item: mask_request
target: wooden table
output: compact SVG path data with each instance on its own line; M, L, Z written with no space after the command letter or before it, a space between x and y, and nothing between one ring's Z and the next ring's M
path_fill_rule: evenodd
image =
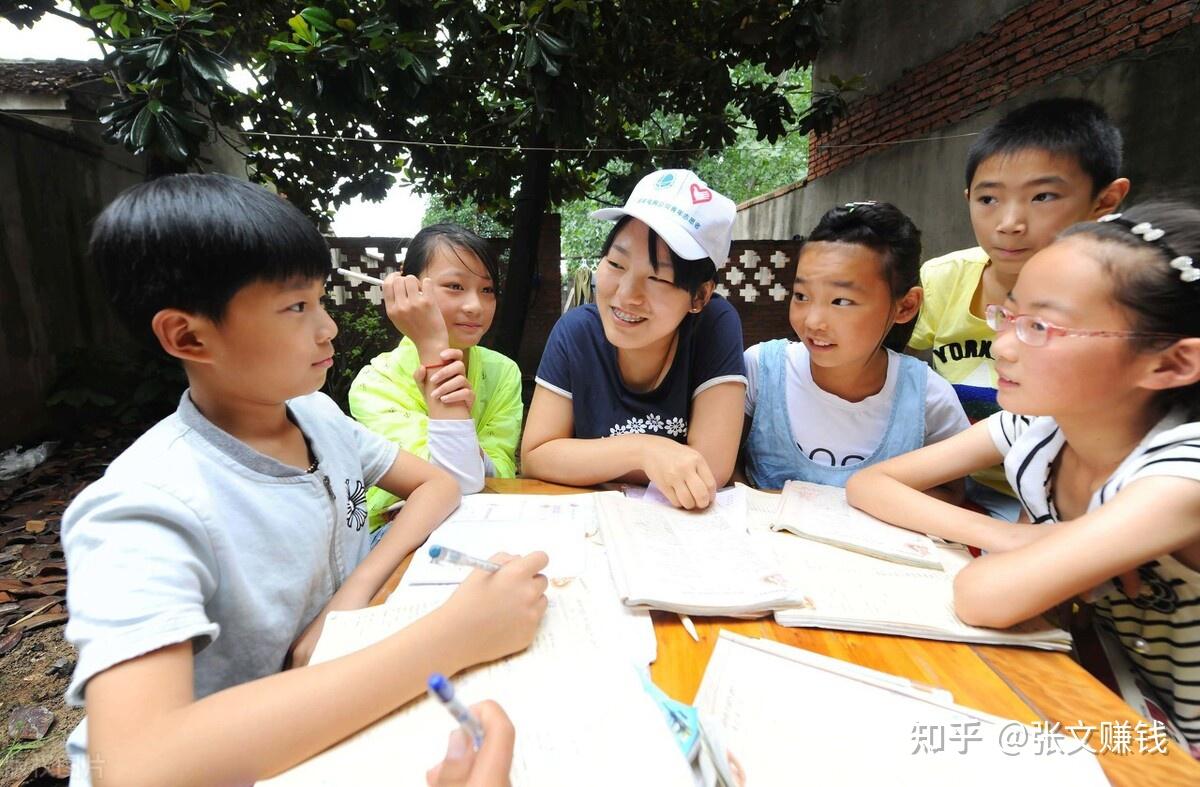
M957 703L993 714L1029 723L1039 720L1061 723L1064 735L1068 726L1088 725L1095 729L1088 742L1093 748L1100 749L1099 729L1102 722L1130 722L1131 729L1144 719L1065 654L1016 647L982 646L874 634L782 627L767 619L749 621L718 618L694 618L700 641L693 641L674 614L652 612L659 654L650 671L656 684L675 699L692 703L721 628L749 636L763 637L903 677L950 691ZM1100 754L1100 764L1114 785L1169 787L1200 785L1200 764L1172 743L1167 754L1139 753L1135 736L1130 755ZM489 479L485 491L497 493L568 494L590 491L525 479ZM407 558L376 597L379 602L394 590L408 564Z

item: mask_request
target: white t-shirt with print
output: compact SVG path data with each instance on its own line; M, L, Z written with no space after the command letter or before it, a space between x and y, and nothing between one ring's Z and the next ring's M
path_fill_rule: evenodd
M888 349L888 366L884 385L878 393L858 402L850 402L820 388L812 378L809 352L802 342L790 342L787 348L786 400L793 438L802 452L812 461L839 467L858 464L875 451L885 434L889 421L900 368L900 355ZM936 373L927 375L925 417L925 445L938 442L966 429L969 423L952 386ZM748 348L744 353L748 384L745 405L746 416L753 417L757 399L757 380L761 343Z

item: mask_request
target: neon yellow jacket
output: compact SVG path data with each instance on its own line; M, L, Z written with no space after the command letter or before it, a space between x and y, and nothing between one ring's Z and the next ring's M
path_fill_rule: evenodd
M352 416L369 429L387 438L403 449L424 459L429 459L427 405L413 375L419 365L418 351L410 339L404 337L396 349L379 355L359 372L349 390L348 400ZM520 372L516 363L502 354L480 346L468 349L468 381L475 395L471 413L480 446L492 462L496 477L510 478L516 475L516 453L523 413ZM377 487L369 490L367 496L370 528L373 532L386 521L381 512L399 499Z

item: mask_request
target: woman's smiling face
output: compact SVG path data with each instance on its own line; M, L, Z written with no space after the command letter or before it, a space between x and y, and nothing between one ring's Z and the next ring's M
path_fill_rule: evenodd
M657 271L651 264L649 253L649 227L640 220L634 219L625 223L614 239L606 255L600 262L596 277L596 300L606 337L616 348L632 350L647 348L672 337L682 320L700 299L694 299L687 291L674 286L675 273L669 247L660 237L656 239Z

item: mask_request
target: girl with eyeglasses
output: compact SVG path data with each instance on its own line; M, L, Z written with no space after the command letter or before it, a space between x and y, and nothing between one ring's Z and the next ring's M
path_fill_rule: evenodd
M1119 641L1143 680L1153 688L1196 753L1200 747L1200 209L1159 202L1071 227L1027 263L1004 304L988 307L987 318L997 334L993 348L999 380L998 401L1003 410L957 436L863 470L847 486L850 503L895 524L988 550L955 579L955 611L964 623L1007 628L1082 594L1092 596L1100 626ZM1025 511L1021 523L1013 525L943 503L921 491L1001 461Z

